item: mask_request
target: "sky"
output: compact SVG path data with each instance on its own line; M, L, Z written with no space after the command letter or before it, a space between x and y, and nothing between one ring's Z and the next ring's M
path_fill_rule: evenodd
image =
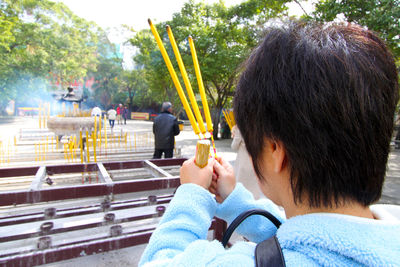
M77 15L89 21L93 21L104 29L111 28L119 28L120 25L125 24L136 30L140 30L149 27L146 19L150 18L155 23L172 19L173 13L179 12L187 0L57 0L58 2L62 2L66 5ZM290 6L290 13L300 14L302 12L295 3ZM238 4L244 0L226 0L224 1L227 6ZM203 1L209 4L217 2L219 0L205 0ZM118 36L113 36L110 38L114 38Z
M174 13L179 12L187 0L55 0L58 2L62 2L73 12L77 15L89 21L93 21L108 32L108 37L112 43L121 44L128 39L127 32L122 31L120 25L125 24L138 31L149 27L147 21L148 17L155 23L171 20ZM289 14L294 15L294 14L301 15L303 11L294 3L289 6ZM226 6L231 6L240 3L245 0L224 0ZM122 52L124 55L124 60L132 54L129 47L122 47ZM311 10L312 4L303 4L307 12ZM220 0L204 0L205 3L212 4Z
M58 0L58 2L62 2L68 6L75 14L86 19L86 20L93 21L103 28L110 27L115 27L124 24L131 26L136 30L140 30L148 27L147 19L149 18L156 23L172 19L172 14L180 11L183 5L188 0ZM226 5L228 6L240 3L242 0L225 0ZM213 3L219 0L206 0L205 3Z

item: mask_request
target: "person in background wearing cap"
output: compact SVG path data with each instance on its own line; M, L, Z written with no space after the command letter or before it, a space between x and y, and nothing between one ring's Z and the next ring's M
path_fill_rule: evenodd
M175 141L173 137L180 133L178 122L176 117L172 115L172 104L169 102L164 102L162 105L162 112L154 120L153 127L153 131L155 138L155 151L153 157L155 159L161 158L163 153L165 158L173 158L173 150Z

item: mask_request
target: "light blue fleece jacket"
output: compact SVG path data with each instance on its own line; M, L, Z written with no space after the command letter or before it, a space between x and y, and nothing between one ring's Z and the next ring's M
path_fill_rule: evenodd
M142 256L139 266L255 266L254 251L256 244L268 238L276 233L284 255L286 266L400 266L400 220L375 220L351 216L336 214L317 213L293 217L286 221L275 205L269 199L254 200L251 194L239 182L234 190L224 202L219 205L208 191L199 186L192 184L185 184L179 187L157 228L151 237L149 243ZM259 216L252 216L247 219L237 228L237 232L245 236L253 242L237 242L229 249L224 249L220 242L206 240L207 234L212 218L216 216L225 220L229 223L241 213L253 208L261 208L269 211L280 219L283 223L277 232L275 227L266 218Z

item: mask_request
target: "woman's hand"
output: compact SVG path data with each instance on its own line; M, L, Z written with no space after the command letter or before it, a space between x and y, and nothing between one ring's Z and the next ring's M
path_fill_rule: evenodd
M214 169L215 173L212 176L212 182L210 188L209 186L209 191L214 194L215 194L217 202L222 203L230 194L234 189L236 185L236 180L234 174L233 168L227 161L220 157L214 164Z
M189 183L193 183L203 187L203 188L207 189L210 187L212 179L214 162L215 162L214 158L209 158L208 163L205 167L201 168L196 165L194 161L194 157L185 161L180 169L180 180L181 184Z

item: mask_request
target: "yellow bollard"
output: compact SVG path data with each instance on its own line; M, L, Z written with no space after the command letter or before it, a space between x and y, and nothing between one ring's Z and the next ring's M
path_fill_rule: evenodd
M125 135L124 139L125 137L125 149L127 149L127 134L128 134L126 131Z
M78 159L77 153L78 147L78 142L77 137L78 136L74 135L74 156L76 159L77 161Z
M128 140L130 148L131 152L132 150L132 142L131 137L128 133Z
M96 148L97 138L96 140L97 135L96 137L96 133L95 131L92 138L93 140L92 144L93 143L94 162L97 162Z
M83 143L82 134L82 130L80 130L80 138L79 143L80 141L79 145L80 143L80 151L81 163L83 163Z
M55 137L56 141L56 149L58 149L59 145L59 137L57 136Z
M87 156L87 161L89 164L90 160L90 153L89 149L90 145L89 138L88 130L86 130L86 140Z
M69 158L67 154L68 154L67 145L66 143L63 144L64 152L64 159L67 161L69 161Z
M70 143L69 147L70 153L71 162L75 161L74 160L74 150L75 142L74 137L72 137L69 143Z
M102 127L102 117L100 114L99 121L99 144L100 156L101 154L102 138L102 133L101 135Z
M94 119L94 125L93 140L94 138L93 143L94 159L95 162L97 162L96 150L97 138L97 116L95 116Z
M105 148L107 154L107 130L106 117L104 117L104 128L105 142Z

